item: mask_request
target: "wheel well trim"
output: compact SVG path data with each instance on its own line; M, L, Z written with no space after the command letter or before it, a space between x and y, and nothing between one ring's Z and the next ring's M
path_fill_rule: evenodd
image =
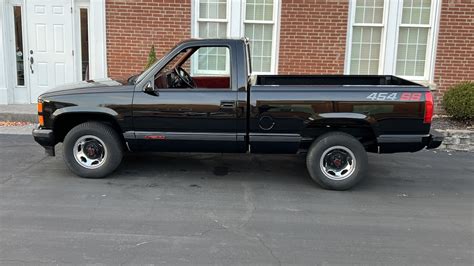
M377 142L378 131L376 125L377 121L371 116L364 114L359 113L337 112L331 112L327 113L321 113L316 115L309 118L303 130L307 130L312 128L316 128L335 127L334 130L339 131L341 124L338 120L342 119L346 121L352 121L354 124L351 126L359 128L367 128L372 135L374 141ZM336 127L339 127L337 130Z
M337 119L342 119L352 121L357 125L370 127L374 134L374 136L378 136L375 125L378 122L372 116L368 116L364 114L356 113L333 112L335 113L321 113L310 117L307 122L305 129L315 125L320 125L320 126L337 124Z
M358 113L340 112L331 112L329 113L322 113L318 114L318 116L324 119L338 119L336 118L343 119L347 119L364 120L368 120L369 118L367 115Z
M57 118L67 114L80 114L84 113L91 114L97 113L98 114L107 115L114 119L116 121L117 121L116 117L119 116L117 112L109 108L103 107L96 107L92 108L90 107L70 106L71 107L66 107L55 110L51 116L54 125L54 122Z
M51 127L53 131L57 131L58 122L63 120L69 116L76 115L95 115L102 116L95 119L86 120L89 121L98 121L98 122L106 120L111 122L113 128L116 128L117 132L125 143L122 134L122 130L118 120L117 119L117 115L118 115L115 111L105 107L87 108L87 110L81 107L77 108L73 107L66 107L61 109L56 110L51 116L51 123L52 121ZM82 121L77 123L72 123L77 125L86 121ZM58 135L57 143L61 137ZM61 110L65 108L67 110ZM67 134L67 132L64 133Z

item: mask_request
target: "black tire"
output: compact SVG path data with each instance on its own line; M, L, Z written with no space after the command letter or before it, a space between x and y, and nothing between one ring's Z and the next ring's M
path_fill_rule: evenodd
M340 132L331 132L323 135L316 139L310 147L306 158L306 162L309 173L312 179L322 187L331 190L346 190L356 185L367 173L368 163L367 154L362 144L355 138L348 134ZM350 156L343 156L345 160L342 161L338 159L338 163L342 168L351 170L332 171L327 162L330 161L331 154L336 154L336 156L345 155ZM335 172L344 173L336 177ZM328 171L324 171L323 167L327 167ZM351 159L353 154L354 160Z
M109 126L105 124L97 122L87 122L78 125L70 130L65 137L63 144L63 154L64 160L69 169L75 174L81 177L88 178L103 178L112 173L120 165L123 155L123 147L121 139L115 130ZM94 169L89 169L79 163L75 156L75 150L76 142L81 138L86 136L93 136L103 143L96 141L102 149L104 146L104 161L100 166L96 165L91 167L98 167Z

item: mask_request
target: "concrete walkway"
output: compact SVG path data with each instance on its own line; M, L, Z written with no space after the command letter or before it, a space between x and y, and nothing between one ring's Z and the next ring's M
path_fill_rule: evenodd
M11 121L26 122L37 123L37 109L36 104L14 104L12 105L0 105L0 121Z
M6 134L11 135L30 135L32 134L32 130L36 127L36 124L26 124L28 125L16 126L0 126L0 135Z

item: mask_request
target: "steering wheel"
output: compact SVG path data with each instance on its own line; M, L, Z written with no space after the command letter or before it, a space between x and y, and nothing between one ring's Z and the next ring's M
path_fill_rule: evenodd
M182 67L178 66L174 69L174 70L178 77L187 85L191 88L195 88L196 86L193 79L192 78Z

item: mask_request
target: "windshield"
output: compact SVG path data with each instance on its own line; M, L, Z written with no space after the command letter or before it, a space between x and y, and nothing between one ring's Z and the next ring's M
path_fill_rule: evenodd
M149 70L153 69L154 67L160 63L163 59L165 57L169 54L169 52L166 54L154 63L149 67L144 70L135 80L134 84L138 83L139 82L148 74ZM173 51L177 47L183 42L177 44L169 51Z
M162 61L162 58L158 60L147 68L142 72L141 72L137 78L135 78L134 83L135 84L140 81L145 77L149 70L153 68Z

